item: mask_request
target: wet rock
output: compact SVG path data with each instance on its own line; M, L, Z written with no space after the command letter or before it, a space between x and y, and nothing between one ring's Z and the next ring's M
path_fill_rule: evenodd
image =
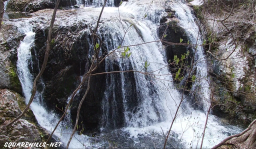
M188 43L188 38L183 28L182 28L177 25L176 19L171 17L172 16L166 16L168 17L163 17L160 21L161 25L159 29L159 33L158 34L160 38L163 38L162 42L165 47L166 54L167 60L170 65L169 64L170 71L174 74L173 77L175 82L177 83L181 83L180 80L175 79L175 73L177 73L179 68L181 68L180 76L184 76L187 72L185 69L186 67L191 65L191 57L193 56L193 52L191 47L184 45L174 45L177 43L179 44L181 39L183 44L184 43ZM174 58L176 57L180 59L181 59L182 55L185 55L188 54L185 60L184 61L185 67L180 65L181 63L177 65L176 63L175 65ZM191 81L187 81L190 82L186 84L187 88L190 89L192 84L191 85ZM188 78L186 79L190 79L192 78Z
M75 89L77 85L80 81L80 76L84 74L86 68L85 64L89 62L88 58L89 46L87 38L88 38L88 34L84 31L80 32L82 30L86 28L86 26L79 27L77 26L70 27L56 27L53 34L51 44L51 50L50 50L48 63L44 73L42 77L44 81L45 85L45 89L43 95L46 103L50 109L57 110L58 113L62 111L58 109L64 109L68 98L72 93ZM39 71L38 66L41 66L43 62L45 50L46 41L48 30L48 28L38 28L34 30L36 31L35 43L35 47L32 53L33 64L30 67L32 74L36 75Z
M54 1L48 0L33 0L32 2L28 3L28 4L25 9L26 12L34 12L40 10L49 8L53 9L55 6L55 5Z

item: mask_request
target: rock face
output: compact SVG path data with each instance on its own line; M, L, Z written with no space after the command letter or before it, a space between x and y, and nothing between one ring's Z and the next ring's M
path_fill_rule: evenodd
M92 42L91 35L88 33L86 25L77 25L73 24L73 26L63 27L59 26L54 29L53 39L51 42L51 49L47 66L45 71L42 77L44 81L45 85L44 93L43 94L45 103L47 104L48 108L54 110L62 115L61 109L64 109L67 103L68 98L72 95L73 92L77 87L81 80L81 76L88 70L91 63L90 55L92 50ZM101 101L104 95L106 78L103 74L98 76L91 76L90 90L83 105L81 110L80 119L83 125L78 128L86 128L87 133L89 130L90 132L98 130L100 123L101 115L102 111L101 106ZM33 66L30 68L37 68L38 62L40 67L43 61L47 34L48 28L40 29L36 29L35 46L34 52L32 53L33 57ZM84 85L76 95L75 100L72 105L71 112L71 117L73 122L75 122L78 105L84 94L87 87L86 82ZM95 72L104 72L105 68L105 64L103 62ZM38 72L38 69L31 69L31 70L35 76ZM105 49L104 48L102 53L106 53Z
M205 46L208 51L208 59L209 73L214 81L211 83L215 96L212 105L215 105L213 109L213 114L229 119L232 122L247 125L256 118L255 114L256 110L255 71L255 56L253 50L255 46L255 24L251 23L255 21L255 18L251 18L241 14L242 12L245 14L249 14L254 11L254 4L248 1L243 2L243 8L238 4L242 1L222 1L223 5L220 5L214 1L209 1L200 6L194 6L194 9L198 17L203 24L205 33L206 31L209 46ZM230 13L231 9L233 13L224 20L223 19L225 15ZM216 20L223 20L223 21L213 21Z
M26 12L33 12L44 9L51 8L53 9L55 6L55 5L54 1L48 0L34 0L29 3L27 5L25 9Z
M171 13L172 14L162 18L160 21L161 25L159 29L159 38L163 38L162 42L165 47L166 54L167 60L169 64L169 68L173 75L172 75L175 82L176 83L178 84L182 82L188 82L184 84L181 84L185 90L185 93L189 93L188 89L189 90L191 89L192 83L191 79L192 75L192 73L190 77L186 78L184 76L188 73L189 67L192 63L193 52L191 47L190 47L185 44L189 43L189 40L184 29L178 26L174 15L172 15L176 13L170 10L165 10ZM175 78L175 75L178 71L180 67L180 76L183 76L187 81L182 81L182 79L179 79ZM175 63L175 57L181 60L182 56L185 56L185 59L183 63L183 65L181 61L179 64ZM180 43L182 39L183 44L185 45L175 45L175 43Z
M1 129L0 142L0 148L4 148L5 141L6 142L26 142L24 141L33 142L42 142L41 137L39 132L36 126L30 123L26 120L24 119L20 119L13 125L6 130ZM1 127L6 124L12 120L18 115L21 113L21 110L18 103L24 102L24 98L23 98L19 95L18 94L6 89L2 89L4 90L0 90L0 118L0 127Z
M80 81L80 76L84 74L86 67L86 63L89 63L88 56L89 49L89 45L87 40L88 36L86 32L79 33L80 29L76 26L70 27L63 27L55 28L53 36L51 43L51 49L47 66L43 76L45 87L44 97L48 106L52 109L53 108L54 110L56 106L61 109L65 107L68 98L76 87L76 86ZM39 71L38 66L41 66L42 62L43 62L48 28L43 29L36 29L35 46L33 53L32 51L33 59L33 66L30 67L32 72L35 76ZM86 26L79 26L82 28L86 28ZM36 69L31 69L33 68L38 68ZM39 61L39 64L36 62Z
M25 37L17 31L17 27L16 27L12 25L6 25L4 24L1 31L0 36L0 59L1 63L0 68L0 73L1 77L0 82L0 88L6 88L11 89L21 94L22 92L21 85L18 78L16 70L17 53L17 49L19 46L20 41Z

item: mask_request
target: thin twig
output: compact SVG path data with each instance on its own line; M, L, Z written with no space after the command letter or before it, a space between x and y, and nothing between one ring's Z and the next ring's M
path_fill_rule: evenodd
M88 81L87 88L85 93L82 99L79 104L79 106L77 112L76 121L75 125L73 129L73 131L71 135L67 145L67 149L68 149L70 143L74 135L75 134L79 119L80 112L81 108L86 96L87 96L88 93L90 89L90 80L91 76L89 76Z

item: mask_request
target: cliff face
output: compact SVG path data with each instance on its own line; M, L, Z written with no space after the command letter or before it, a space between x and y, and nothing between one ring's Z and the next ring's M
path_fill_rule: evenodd
M201 5L196 5L192 6L201 23L201 29L205 34L205 38L207 42L205 49L208 56L209 64L209 73L215 81L211 81L214 88L214 101L211 102L215 105L212 112L217 116L229 119L228 121L247 125L256 118L255 111L256 113L255 66L255 52L256 38L255 21L256 23L255 12L256 8L254 2L244 0L226 1L222 0L220 1L207 1Z

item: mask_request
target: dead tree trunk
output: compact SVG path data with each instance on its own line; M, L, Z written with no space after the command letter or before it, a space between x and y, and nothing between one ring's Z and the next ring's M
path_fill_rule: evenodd
M254 120L248 127L248 128L241 133L236 135L231 136L227 138L217 145L212 148L214 149L224 149L232 147L232 148L239 149L255 149L256 147L256 120Z

